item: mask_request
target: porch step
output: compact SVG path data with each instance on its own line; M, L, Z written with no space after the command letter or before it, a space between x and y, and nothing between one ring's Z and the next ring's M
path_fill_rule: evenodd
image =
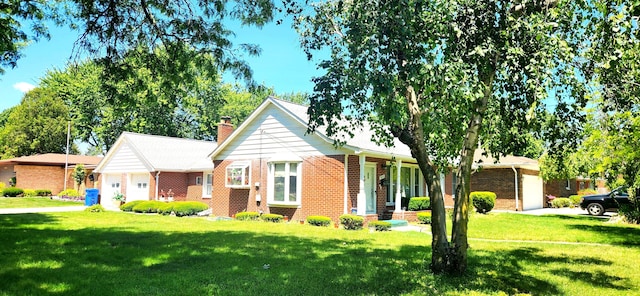
M388 222L390 223L392 228L394 227L409 226L408 221L404 220L380 220L383 221Z

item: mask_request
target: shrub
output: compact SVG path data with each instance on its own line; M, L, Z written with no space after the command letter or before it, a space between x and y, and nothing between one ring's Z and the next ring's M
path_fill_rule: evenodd
M277 223L281 222L284 220L284 216L283 215L275 214L263 214L260 218L264 221L268 222L272 222Z
M582 189L577 192L577 195L591 195L599 193L595 190L590 188L585 188L587 189Z
M577 207L580 203L581 199L583 195L573 195L569 196L569 199L572 207Z
M331 224L331 220L330 218L325 216L320 216L317 215L313 216L308 216L306 220L308 224L310 224L316 226L328 226Z
M23 196L26 197L33 197L37 196L36 190L30 189L24 189Z
M38 189L34 191L36 191L36 195L44 197L51 196L52 192L51 190L47 189Z
M414 197L409 200L408 208L410 211L414 211L423 210L429 209L430 205L430 198L428 197Z
M79 192L77 190L73 189L67 189L65 190L64 190L59 193L58 192L58 196L63 197L79 197L81 196Z
M640 201L639 203L637 199L636 200L632 200L630 204L624 204L620 205L619 212L619 214L623 216L624 220L630 223L636 224L640 224Z
M87 212L92 212L94 213L99 212L103 212L106 210L100 204L96 204L86 208L84 211Z
M423 224L431 224L431 212L421 212L417 213L417 219Z
M128 212L132 212L134 207L139 204L145 201L141 200L137 200L135 201L128 202L120 206L120 210L123 211Z
M175 214L175 215L179 217L195 215L199 212L203 211L208 209L208 205L201 202L193 201L178 201L176 202L172 202L172 210ZM166 203L160 202L163 206Z
M258 212L240 212L235 215L235 217L236 219L242 221L253 221L258 220L258 219L260 215Z
M4 182L0 182L0 194L4 189L5 187L6 189L6 184Z
M364 218L360 216L349 214L344 214L339 217L340 223L343 227L344 229L349 230L359 230L363 228L364 220Z
M375 228L375 231L389 231L391 227L391 223L386 221L372 221L368 223L368 227L371 228Z
M557 197L559 198L555 198L551 203L553 208L561 208L568 207L571 205L571 201L569 198L561 197Z
M2 193L3 196L12 197L16 197L22 195L24 192L24 190L20 188L12 187L8 187L4 189Z
M492 192L486 191L476 191L470 193L470 197L471 201L477 212L485 214L492 210L494 208L496 199L496 194Z
M143 201L132 208L133 211L137 213L157 213L159 208L163 206L165 204L164 202L156 201Z

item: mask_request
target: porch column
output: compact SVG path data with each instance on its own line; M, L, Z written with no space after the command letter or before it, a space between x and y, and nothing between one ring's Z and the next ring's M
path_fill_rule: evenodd
M359 191L357 197L357 215L365 216L366 212L366 204L365 181L365 174L364 170L365 164L365 156L361 154L359 157Z
M395 207L394 211L399 213L402 209L401 208L402 192L401 183L400 177L401 179L401 169L402 163L400 160L396 160L396 184L395 189L396 187L395 200Z

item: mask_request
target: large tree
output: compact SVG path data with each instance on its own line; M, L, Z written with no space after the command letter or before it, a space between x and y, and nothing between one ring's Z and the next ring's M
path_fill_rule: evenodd
M180 59L171 59L160 48L154 53L147 52L145 48L139 48L130 55L126 55L120 63L128 68L128 74L120 76L115 80L107 74L108 68L100 60L68 65L66 69L49 71L41 82L42 87L54 93L68 105L77 135L80 140L99 148L103 152L107 151L123 131L128 131L160 135L210 140L216 137L215 123L219 120L218 109L224 105L225 89L222 87L215 63L210 56L198 54L186 48ZM150 62L157 66L149 67Z
M171 58L180 58L183 48L187 47L199 53L213 56L220 70L231 71L236 77L245 79L251 84L251 71L244 59L244 55L258 55L261 49L253 44L234 44L230 41L234 32L228 29L228 21L234 21L246 25L262 26L273 19L275 9L284 8L288 5L276 6L273 1L267 0L248 1L244 0L204 0L200 1L186 0L171 1L157 0L61 0L54 1L33 0L11 0L0 3L0 75L5 67L14 67L21 56L21 51L28 43L44 37L49 38L47 24L66 25L81 32L74 49L87 51L95 57L104 57L107 62L117 62L130 53L130 49L145 45L153 53L157 47L163 47ZM128 74L128 68L120 66L116 63L106 63L112 67L107 74L116 76Z
M1 158L8 158L48 153L65 153L67 145L67 129L69 120L67 107L64 102L47 90L39 88L35 89L27 93L18 106L14 107L9 115L5 124L0 133L0 154ZM77 151L77 147L72 147L72 153Z
M584 85L580 79L584 31L580 31L584 14L571 2L539 1L507 1L473 0L447 1L410 0L406 1L323 1L304 17L299 18L303 45L310 56L318 49L329 49L331 58L319 63L326 74L315 79L316 85L309 112L312 129L325 124L330 137L348 129L352 132L366 121L373 125L379 141L389 143L394 136L408 146L425 177L432 201L432 249L431 268L435 273L463 274L467 266L467 238L470 180L474 151L479 143L493 154L510 153L526 145L528 131L554 138L565 138L578 128L581 117L578 112L584 104ZM439 175L452 167L458 178L451 241L447 237L446 216ZM541 133L547 109L553 110L552 117L566 129L560 133L554 128L551 132ZM350 125L338 125L346 119ZM554 145L560 141L547 141Z

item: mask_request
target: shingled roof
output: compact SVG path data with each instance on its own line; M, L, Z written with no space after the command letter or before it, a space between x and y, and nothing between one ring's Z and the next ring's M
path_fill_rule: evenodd
M82 164L86 167L96 166L103 158L98 156L74 155L68 155L68 160L66 154L48 153L46 154L40 154L36 155L19 157L5 160L0 160L0 163L7 164L46 165L65 165L66 162L70 165Z

